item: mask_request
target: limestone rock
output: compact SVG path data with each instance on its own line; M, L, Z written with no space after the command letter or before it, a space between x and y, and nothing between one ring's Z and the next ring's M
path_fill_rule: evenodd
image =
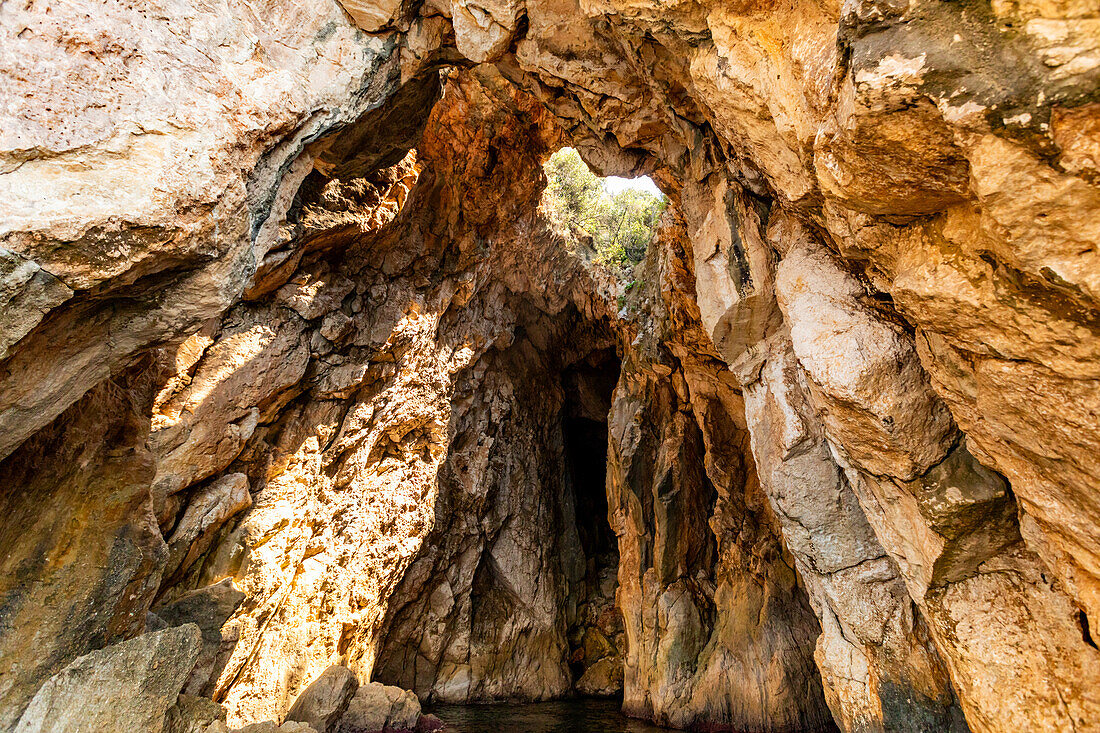
M147 446L150 362L142 360L132 370L95 387L62 417L0 464L4 512L0 520L0 593L6 598L0 630L0 728L11 729L29 700L47 679L80 656L143 632L147 612L154 598L166 552L153 512L149 487L156 463Z
M257 262L275 242L279 224L310 164L300 158L308 142L351 121L391 93L397 84L393 42L360 33L336 2L313 0L310 7L275 2L262 13L192 2L161 3L152 14L141 8L80 3L49 11L35 4L6 17L2 67L14 71L5 93L0 183L6 205L0 226L3 247L59 283L43 298L26 291L32 320L18 319L24 329L34 320L34 308L52 309L10 355L0 400L0 454L4 456L139 353L164 341L182 338L236 301ZM95 292L94 301L59 310L65 288ZM180 37L180 27L204 29ZM266 61L258 62L251 55L259 47Z
M203 655L186 687L226 702L208 731L278 719L331 664L441 700L539 699L621 684L627 713L697 728L993 731L1096 729L1100 714L1100 502L1100 216L1100 45L1095 4L1080 0L777 2L585 0L327 0L74 2L3 4L0 54L0 598L0 728L11 729L38 688L76 658L162 625L201 620ZM545 213L541 160L569 143L601 174L651 175L670 196L656 239L633 272L608 270Z
M273 319L269 308L241 307L232 312L221 332L205 343L196 360L183 361L177 353L175 360L188 379L171 382L156 398L152 440L159 459L155 485L156 497L161 500L224 469L240 452L254 431L261 416L260 408L277 399L303 377L309 358L308 343L303 337L303 329L296 318ZM206 492L213 507L221 493L229 492L228 505L213 511L216 517L243 501L237 485L237 497L232 497L234 483L222 482ZM195 523L208 512L196 509ZM199 534L198 526L188 531Z
M234 473L222 476L200 491L188 501L185 511L168 538L168 558L164 569L165 581L169 583L175 578L186 573L195 560L205 554L213 541L215 534L227 520L251 505L247 475Z
M333 665L327 669L300 694L287 713L286 720L303 722L307 723L319 733L328 733L342 717L359 686L358 680L351 671L338 665Z
M421 716L421 707L416 695L403 689L374 682L359 687L340 720L336 729L337 733L380 733L384 730L403 731L414 731Z
M822 626L815 654L830 707L844 730L857 730L866 725L892 730L967 730L944 664L934 645L913 641L927 635L919 615L914 614L902 575L879 541L862 510L857 497L830 452L822 424L809 403L806 384L785 334L775 334L767 341L766 361L745 380L746 416L751 427L753 453L764 490L774 508Z
M0 248L0 302L3 306L3 315L0 321L0 360L7 356L11 347L34 328L48 312L72 296L72 290L54 276L44 270L33 260L26 259L13 252Z
M235 639L223 633L223 627L245 598L244 594L237 590L229 578L216 584L185 593L180 597L156 607L156 615L165 625L176 626L192 623L198 625L202 633L202 645L195 667L184 688L184 692L194 695L206 695L212 693L212 683L216 680L232 651Z
M611 697L621 692L623 688L623 669L621 660L604 657L589 666L575 684L577 692L583 695L601 697Z
M158 733L164 728L166 711L173 705L197 658L201 637L198 626L187 625L142 636L93 652L75 660L48 681L35 695L14 729L20 733L55 731L135 731Z
M214 733L218 727L224 726L227 714L225 708L219 704L207 698L184 694L180 694L175 703L166 713L164 728L164 733Z
M903 330L874 315L859 299L867 297L865 290L822 249L791 249L780 263L775 277L779 303L789 326L794 351L821 398L825 423L854 463L874 474L891 474L907 480L917 477L942 460L955 436L953 419L943 402L938 398L919 362L913 342Z

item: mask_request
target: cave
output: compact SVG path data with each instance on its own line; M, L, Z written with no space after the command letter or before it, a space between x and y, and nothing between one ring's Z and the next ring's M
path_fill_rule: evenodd
M607 480L608 419L614 387L619 378L620 364L614 352L594 354L565 373L566 401L562 414L563 456L577 544L571 553L579 559L569 584L576 589L565 606L570 668L574 691L581 695L603 697L622 697L622 654L624 643L622 618L615 602L618 568L618 543L608 519Z
M730 733L1100 732L1100 502L1100 46L1095 8L1068 0L693 2L279 0L245 3L34 1L0 4L0 371L0 732L368 733L449 729L462 733L549 727L606 732L663 728ZM659 189L624 245L622 212L589 226L564 212L551 162L567 149L591 190L600 177L647 178Z

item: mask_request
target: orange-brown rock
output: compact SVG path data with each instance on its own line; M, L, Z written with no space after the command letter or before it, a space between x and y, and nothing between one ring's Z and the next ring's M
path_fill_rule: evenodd
M0 8L0 715L0 729L13 727L44 684L80 657L165 626L198 623L203 641L182 688L226 707L163 699L173 725L205 705L212 726L277 726L299 694L337 664L359 679L402 685L426 700L474 701L622 692L626 712L676 726L737 731L1100 731L1100 499L1100 15L1085 0L861 1L300 0L111 2L32 0ZM670 202L643 264L613 273L541 206L542 160L569 143L601 174L653 175Z

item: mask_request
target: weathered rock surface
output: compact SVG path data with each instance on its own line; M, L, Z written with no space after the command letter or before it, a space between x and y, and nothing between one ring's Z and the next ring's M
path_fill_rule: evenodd
M207 698L184 694L180 694L173 706L166 712L163 733L220 733L224 729L227 712L223 706Z
M421 716L421 706L417 696L408 691L397 687L380 684L375 682L361 686L355 694L341 718L336 729L337 733L382 733L382 731L414 731Z
M178 685L226 705L208 730L276 720L333 664L442 700L532 699L622 689L626 711L676 725L774 731L838 726L845 731L1100 730L1100 652L1092 635L1100 617L1100 190L1100 19L1094 4L1072 0L698 2L541 0L63 3L36 0L0 9L0 642L0 729L47 712L69 665L200 624L203 648ZM662 226L628 290L539 210L540 159L567 141L602 173L652 174L671 196ZM190 725L204 704L166 694L142 711Z
M199 627L202 634L202 644L197 661L184 689L189 695L211 695L213 687L234 648L236 639L232 635L223 632L223 627L246 597L233 586L232 580L226 579L215 584L188 592L170 602L157 605L154 614L161 624L176 626L193 623Z
M286 720L307 723L319 733L329 733L343 715L359 686L359 681L349 669L336 664L327 669L297 697L287 714Z
M187 625L137 637L91 653L74 660L39 689L13 729L19 733L84 731L160 733L165 723L165 714L173 705L197 658L201 635L196 625Z
M273 2L256 11L192 2L165 2L152 6L35 3L5 10L1 66L7 80L0 146L0 187L5 202L0 230L4 249L29 263L4 279L13 283L40 269L52 285L37 296L24 285L10 315L24 331L37 317L40 321L9 354L0 395L0 454L4 456L142 350L186 334L236 301L263 254L276 243L277 225L309 167L306 145L327 131L348 124L391 94L399 82L394 40L360 34L342 9L331 0L316 0L307 6ZM94 298L66 299L65 289L94 293Z
M10 729L41 685L77 657L143 632L146 612L154 598L167 552L154 518L149 487L156 460L147 445L150 392L147 361L89 391L78 403L0 464L0 483L4 509L0 528L0 728Z
M827 730L832 723L812 654L819 628L779 539L778 527L753 474L742 402L729 372L715 368L717 360L703 334L698 309L688 297L692 283L684 222L668 216L660 233L662 248L652 253L640 273L649 287L635 301L643 319L659 327L633 342L618 385L611 414L608 491L611 519L621 549L618 598L626 623L624 711L677 727L712 726L735 730Z

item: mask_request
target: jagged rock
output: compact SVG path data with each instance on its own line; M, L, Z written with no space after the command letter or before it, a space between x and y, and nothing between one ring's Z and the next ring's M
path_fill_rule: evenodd
M159 616L151 612L147 612L145 615L145 620L144 633L150 633L162 630L169 627L169 624Z
M208 550L216 533L225 522L251 505L247 475L238 473L223 475L201 490L187 502L186 509L168 538L168 558L164 568L164 583L170 583L174 579L185 574L192 564Z
M219 675L235 645L235 638L223 633L223 627L244 600L245 595L235 588L230 578L215 584L185 593L178 598L156 606L156 615L165 625L174 626L192 623L198 625L202 633L202 646L193 671L184 688L185 692L192 695L209 695L212 691L212 685Z
M286 393L304 376L310 357L302 323L294 317L273 318L272 309L242 306L235 308L217 334L202 337L202 345L189 354L185 362L178 351L173 360L186 378L172 381L156 397L152 430L153 447L159 457L154 488L156 502L162 502L175 493L226 468L244 447L262 417L261 408L290 398ZM243 502L238 478L211 486L204 494L213 508L215 518ZM205 511L197 509L191 530L198 534ZM228 492L223 510L218 510L219 496ZM183 546L177 553L186 556Z
M218 728L224 728L227 712L223 706L207 698L184 694L180 694L175 703L166 713L163 733L218 733Z
M920 616L913 612L902 575L877 538L843 472L833 458L820 421L808 401L808 389L785 334L775 334L757 353L766 361L743 373L746 413L752 434L752 446L762 485L776 514L822 625L815 655L831 710L844 731L872 727L900 731L967 730L950 684L946 667L932 644L913 642L928 637Z
M161 342L184 336L235 302L259 259L275 244L279 224L309 166L299 159L308 142L353 120L399 86L393 41L360 33L336 2L311 0L311 9L278 2L259 15L191 2L165 3L149 15L144 8L83 3L45 11L40 5L23 7L4 22L3 69L19 69L5 93L2 190L7 201L0 233L5 249L31 262L72 290L95 291L94 301L59 310L57 296L46 299L54 307L10 355L0 395L0 455L6 455L138 353ZM259 47L272 61L257 65L250 54ZM178 27L217 29L179 37ZM43 357L82 354L79 369L68 359Z
M137 637L88 654L75 660L48 681L35 695L14 728L18 733L83 731L160 733L164 727L166 711L173 705L197 658L202 637L197 626L191 624Z
M307 723L319 733L328 733L342 717L359 686L358 678L347 668L334 664L328 668L297 697L286 716L286 721L298 721Z
M622 692L623 686L623 664L621 659L613 658L601 658L585 670L575 683L575 687L578 693L588 696L611 697Z
M733 409L738 400L730 384L717 383L693 371L662 379L662 365L639 360L623 371L611 416L608 489L612 523L622 549L617 600L623 611L628 641L624 662L624 711L677 727L712 725L736 728L816 729L828 726L830 717L813 660L813 643L820 630L782 555L776 529L754 486L746 482L742 454L716 453L712 446L736 444L747 439ZM724 609L711 617L709 607ZM792 690L800 690L797 700L791 699Z
M73 291L57 278L44 270L34 261L22 257L16 253L0 248L0 330L0 361L7 356L10 348L35 327L49 311L69 298Z
M337 733L380 733L384 730L389 731L414 731L421 717L421 705L415 694L400 688L373 682L359 687L340 720L336 729Z

